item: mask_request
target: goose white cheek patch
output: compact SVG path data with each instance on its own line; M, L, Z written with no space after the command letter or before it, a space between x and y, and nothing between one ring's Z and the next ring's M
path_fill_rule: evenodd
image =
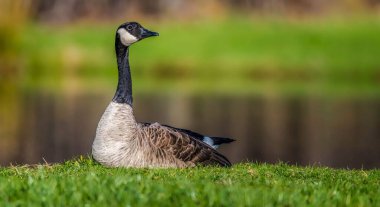
M132 35L123 28L121 28L117 31L120 37L120 39L123 45L128 46L129 46L138 40L135 36Z

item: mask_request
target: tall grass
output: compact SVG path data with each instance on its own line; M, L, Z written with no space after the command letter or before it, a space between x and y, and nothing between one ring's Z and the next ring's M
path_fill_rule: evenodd
M27 0L0 0L0 115L0 144L1 148L10 148L15 140L9 139L17 132L18 116L19 108L18 84L21 78L20 73L23 62L20 56L20 52L22 37L22 32L23 32L27 21L28 13L28 5L31 3ZM3 157L2 153L0 149L0 156Z
M1 0L0 3L0 61L1 65L0 76L0 82L6 81L10 79L15 77L20 66L18 61L17 61L19 53L21 36L20 36L27 20L28 14L28 6L30 2L27 0Z

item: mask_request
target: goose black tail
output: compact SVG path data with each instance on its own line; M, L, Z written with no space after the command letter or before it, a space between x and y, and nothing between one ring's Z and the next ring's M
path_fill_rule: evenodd
M213 144L216 145L218 145L230 143L235 141L234 139L222 137L209 137L213 140Z

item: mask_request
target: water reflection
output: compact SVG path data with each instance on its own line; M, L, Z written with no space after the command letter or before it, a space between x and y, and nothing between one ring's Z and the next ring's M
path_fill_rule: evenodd
M234 138L239 141L220 149L235 163L248 160L264 162L273 162L282 161L304 165L317 164L335 167L366 168L380 167L380 98L327 98L308 96L298 97L234 96L184 95L167 95L145 94L135 96L135 112L137 120L147 122L158 122L189 129L215 136L225 136ZM0 165L44 162L43 158L49 162L58 162L69 159L77 155L90 153L91 146L98 120L112 96L99 94L93 95L73 94L69 95L29 92L15 97L9 96L0 100Z

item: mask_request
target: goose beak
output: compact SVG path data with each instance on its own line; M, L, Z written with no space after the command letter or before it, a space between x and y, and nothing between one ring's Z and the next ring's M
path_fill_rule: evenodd
M141 34L141 39L142 39L153 36L159 36L159 33L147 30L147 29L142 28L141 31L142 29Z

